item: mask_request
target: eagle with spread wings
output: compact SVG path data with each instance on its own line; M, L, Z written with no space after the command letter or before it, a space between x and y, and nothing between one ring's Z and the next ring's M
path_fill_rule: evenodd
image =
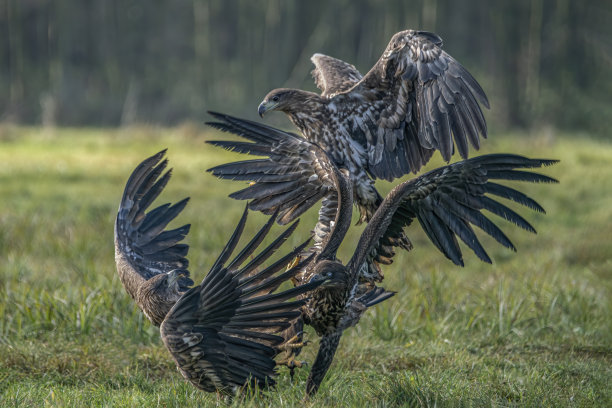
M307 293L334 280L314 274L309 281L298 287L282 291L277 290L281 284L293 278L301 271L308 259L285 271L286 264L308 245L308 240L269 266L264 265L294 231L297 225L293 223L265 248L259 249L275 221L275 214L232 259L245 227L247 216L246 209L231 237L208 273L198 286L190 277L189 264L186 256L190 246L182 242L189 232L190 224L173 229L166 228L185 208L189 199L184 199L173 205L165 204L148 211L151 205L161 193L171 177L163 151L146 159L135 169L127 182L115 222L115 256L118 275L127 292L151 322L160 328L161 337L182 375L199 389L230 394L237 392L245 386L272 386L276 375L275 366L285 363L274 361L278 354L296 346L291 329L302 316L301 308L307 303Z
M321 94L295 89L276 89L269 92L259 106L258 112L262 117L266 112L275 110L284 112L308 140L317 144L328 153L336 165L348 169L353 185L355 203L360 211L360 222L370 220L383 199L374 186L374 179L379 178L391 181L406 174L415 173L430 160L435 150L439 150L444 160L448 162L456 148L463 159L468 157L468 143L476 150L480 145L480 136L487 138L486 123L480 105L490 107L482 87L463 66L442 49L442 39L436 34L422 31L406 30L394 35L380 58L366 75L362 76L354 66L341 60L317 53L311 59L315 66L312 72L317 86L322 90ZM406 241L399 240L398 245L407 246Z
M220 131L232 133L250 141L208 141L214 145L235 151L261 156L265 158L230 163L213 168L212 173L224 178L255 181L250 186L230 196L239 199L252 199L250 207L255 210L278 213L281 223L288 223L311 206L313 201L323 200L315 230L313 254L293 283L309 282L312 274L335 277L332 283L313 290L303 310L303 322L313 327L322 340L307 382L307 392L310 396L316 392L332 362L343 331L356 324L366 309L390 297L394 294L376 286L369 279L370 264L375 264L385 249L388 238L416 224L422 228L434 246L456 265L464 266L460 240L483 261L489 263L493 262L475 232L475 226L507 248L516 250L508 237L483 210L507 220L519 227L535 233L530 223L498 199L506 199L539 212L545 211L537 202L520 191L496 182L507 180L541 183L556 183L555 179L529 170L554 164L557 160L533 159L511 154L489 154L444 166L397 185L385 198L362 233L351 258L345 264L336 258L336 253L350 226L353 201L352 183L343 170L334 164L329 155L318 146L297 135L257 123L223 114L210 112L218 121L207 123Z

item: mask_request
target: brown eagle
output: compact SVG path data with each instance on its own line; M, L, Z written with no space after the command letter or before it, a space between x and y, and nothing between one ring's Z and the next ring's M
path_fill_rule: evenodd
M188 198L173 205L165 204L149 211L149 207L165 187L171 176L170 170L163 173L167 165L163 151L142 162L134 171L127 182L115 224L115 255L118 274L126 290L153 324L160 327L161 337L183 376L201 390L232 393L247 385L269 386L274 384L276 362L274 358L280 352L293 346L292 339L283 337L283 332L301 318L301 309L307 301L305 294L323 283L334 281L318 275L312 275L311 280L296 288L274 293L283 282L293 278L301 271L308 259L285 272L286 265L308 245L307 241L270 266L261 267L293 232L297 223L287 228L267 247L254 254L272 227L276 216L272 216L264 226L232 260L231 258L241 236L247 219L246 209L229 241L201 283L193 288L186 257L189 247L181 242L189 231L189 225L166 231L166 227L185 208Z
M239 199L252 199L250 207L265 212L278 211L281 222L288 222L312 205L311 201L324 197L315 234L314 257L296 277L298 285L307 282L314 275L334 275L334 284L320 287L314 290L304 308L304 322L312 326L322 338L319 350L307 381L307 394L316 392L332 361L343 330L356 324L365 309L391 296L392 292L375 287L369 276L367 264L375 262L386 236L401 232L416 220L434 245L455 264L463 266L463 255L458 243L459 238L484 262L492 262L473 230L474 225L506 247L516 250L509 238L481 210L486 210L505 219L526 230L535 233L535 229L521 216L494 198L499 197L513 201L539 212L545 211L537 202L519 191L491 180L513 180L531 182L557 182L548 176L523 170L555 164L556 160L535 159L509 154L491 154L460 161L434 170L396 186L381 203L362 233L351 259L345 265L336 258L336 252L350 226L353 201L352 184L323 149L299 136L257 123L221 114L211 113L219 121L208 123L217 129L236 134L253 142L227 141L213 141L209 143L231 150L267 157L222 165L211 169L213 174L225 178L254 181L252 185L231 195Z
M439 150L444 160L449 161L456 146L462 158L468 158L468 143L478 150L480 144L479 135L487 136L486 123L479 104L489 107L487 97L479 84L465 68L442 49L442 39L434 33L410 30L394 34L380 58L364 77L352 64L321 54L315 54L311 59L315 66L312 73L321 94L295 89L275 89L267 94L258 109L260 116L271 110L283 111L308 140L317 144L330 155L334 163L349 170L357 206L361 212L360 222L369 220L383 199L374 187L374 179L379 178L390 181L403 175L416 172L428 162L435 150Z

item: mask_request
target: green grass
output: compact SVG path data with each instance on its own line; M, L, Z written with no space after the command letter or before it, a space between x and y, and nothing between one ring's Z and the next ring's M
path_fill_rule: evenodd
M302 400L307 370L302 370L293 384L283 369L275 392L233 400L236 406L574 406L612 406L612 165L612 145L575 135L494 134L484 144L484 152L508 152L563 160L544 172L562 181L559 185L521 185L521 189L539 201L547 209L547 216L517 208L540 232L534 236L496 218L518 249L516 254L483 237L483 241L495 264L484 264L466 252L466 268L458 268L441 256L415 224L408 232L416 248L410 253L401 253L386 271L385 287L399 293L367 314L356 328L346 331L335 361L318 395L306 404ZM202 143L213 136L195 128L114 130L68 129L55 131L0 127L0 406L204 406L217 404L216 396L200 392L182 379L159 339L158 331L143 318L122 288L114 270L113 221L125 181L133 168L143 159L167 146L175 175L159 203L191 196L192 200L177 223L192 223L190 259L195 280L202 278L232 230L245 204L225 197L240 184L216 179L203 170L238 157ZM287 248L303 241L314 224L315 211L307 213ZM362 227L354 227L340 254L346 261ZM253 233L266 218L252 213L246 230ZM312 363L316 348L316 335L309 333L314 343L301 356ZM437 158L428 168L442 164Z

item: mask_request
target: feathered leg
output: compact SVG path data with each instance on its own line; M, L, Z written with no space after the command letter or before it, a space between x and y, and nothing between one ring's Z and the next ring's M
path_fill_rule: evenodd
M290 378L293 380L294 374L296 368L302 368L307 362L297 360L296 357L301 353L301 349L309 343L309 341L303 341L303 325L304 327L303 319L300 317L287 329L280 335L287 340L276 349L279 353L283 352L285 357L276 362L277 365L283 365L290 369Z

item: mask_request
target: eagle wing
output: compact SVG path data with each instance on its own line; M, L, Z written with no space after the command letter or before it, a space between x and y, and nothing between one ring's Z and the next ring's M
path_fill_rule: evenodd
M250 199L249 208L269 214L278 209L280 224L289 223L323 198L318 220L314 230L314 252L324 255L332 256L335 252L335 246L326 246L333 234L340 235L344 233L332 227L340 207L337 193L343 185L344 178L325 151L313 143L297 135L258 123L222 114L210 112L220 122L208 122L211 127L238 135L254 142L248 143L237 141L209 141L208 143L234 151L268 157L264 159L248 160L225 164L209 169L215 176L226 179L251 181L255 183L246 188L231 194L230 197L237 199ZM401 228L389 228L368 255L368 262L362 276L382 277L379 264L390 264L395 253L394 246L400 246L408 251L411 247L409 243L405 244L397 238L403 236ZM350 217L350 204L348 209L342 213L342 217ZM327 249L327 254L322 254L323 247Z
M390 180L412 172L417 172L430 158L434 150L439 150L445 161L449 161L454 151L453 140L462 158L468 158L468 142L477 150L480 144L479 135L486 139L487 133L486 123L479 103L488 108L489 104L486 95L478 83L464 67L442 49L442 39L435 34L421 31L407 30L394 35L380 59L366 75L350 89L330 97L330 103L335 104L337 128L347 136L359 141L366 147L368 156L368 171L376 177Z
M555 179L536 173L516 169L535 168L555 164L557 160L532 159L510 154L492 154L473 158L442 167L396 186L388 195L364 230L354 254L347 266L352 272L361 266L382 236L388 233L389 229L402 229L410 224L416 219L434 244L444 255L458 265L463 266L463 257L458 244L457 236L483 261L491 263L491 260L479 241L472 227L477 226L504 246L516 250L509 238L480 210L487 210L509 221L522 228L535 233L535 229L521 216L489 195L505 198L540 212L544 212L543 208L534 200L517 190L491 181L492 180L512 180L532 182L557 182Z
M284 282L294 277L309 259L304 261L287 271L279 273L307 245L307 241L266 268L259 268L293 232L298 222L288 228L257 255L253 255L269 231L275 219L274 215L266 224L230 262L231 257L243 231L247 216L246 210L228 243L202 283L185 293L169 312L161 326L161 337L183 375L198 388L208 391L218 390L230 393L246 385L259 386L273 385L275 374L275 357L281 344L286 340L279 334L301 316L300 309L307 299L291 300L317 287L325 280L313 280L301 286L277 293L272 293ZM249 259L248 264L242 266Z
M183 210L189 199L184 199L174 205L164 204L148 212L148 208L163 190L171 176L171 170L164 172L168 161L163 158L166 151L164 150L144 160L133 172L126 185L115 222L115 257L118 274L127 292L135 300L137 290L143 282L158 274L169 272L176 269L186 270L188 266L187 254L189 247L181 242L189 232L190 224L175 229L164 231L167 225ZM186 291L193 283L187 271L178 281L180 291Z
M322 91L321 96L330 97L338 93L347 91L363 78L359 72L353 65L338 59L322 54L316 53L310 58L315 67L311 73L315 81L316 86Z
M321 249L332 229L330 222L334 221L338 206L337 191L341 176L338 170L325 151L314 144L295 134L283 131L261 124L223 114L209 112L220 122L208 122L207 124L217 129L244 137L254 143L234 141L208 141L208 143L230 150L253 155L266 156L268 158L235 162L217 166L208 170L215 176L226 179L251 181L253 184L230 195L234 199L251 200L248 208L268 214L279 211L278 223L285 224L294 220L323 198L323 203L319 213L319 220L315 229L315 246Z

